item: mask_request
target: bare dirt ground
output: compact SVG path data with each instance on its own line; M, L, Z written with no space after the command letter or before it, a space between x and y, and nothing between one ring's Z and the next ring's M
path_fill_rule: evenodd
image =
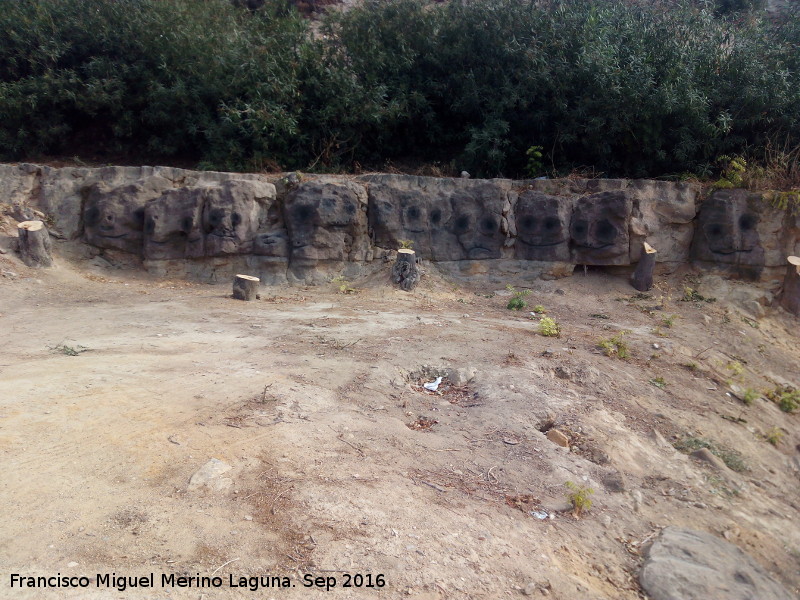
M229 287L156 280L135 272L102 269L60 261L56 269L34 272L8 254L0 256L0 565L1 598L479 598L632 599L645 597L636 580L643 547L667 524L713 532L742 547L793 592L800 590L799 421L762 396L748 405L728 393L731 384L762 391L799 380L798 322L775 308L753 321L720 302L682 302L683 288L696 280L679 273L663 280L651 296L637 298L624 277L598 272L534 285L522 312L505 309L509 298L488 287L455 284L429 268L420 287L411 294L390 288L383 273L351 284L358 293L342 295L335 284L313 288L264 288L261 300L249 304L231 299ZM89 576L93 585L81 590L10 589L10 574ZM97 573L155 574L156 589L96 588ZM739 472L697 461L672 447L689 437L688 445L711 443ZM223 588L161 588L162 573L224 577ZM289 576L293 588L228 588L229 576ZM437 394L420 388L438 368L476 370L468 384L445 379ZM213 457L233 467L204 487L189 491L190 477ZM570 511L565 482L594 489L591 509L578 519ZM542 337L529 310L540 303L561 326L561 338ZM632 355L625 360L605 356L596 343L622 332ZM345 587L345 574L383 575L383 588ZM331 592L302 586L305 573L337 579ZM551 442L543 433L554 426L571 438L570 450ZM775 447L764 439L775 427L783 434Z

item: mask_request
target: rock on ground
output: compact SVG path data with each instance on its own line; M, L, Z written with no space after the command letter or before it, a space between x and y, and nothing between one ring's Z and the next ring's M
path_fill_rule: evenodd
M640 583L653 600L785 600L793 597L785 588L773 580L764 568L738 547L707 533L674 527L667 527L651 547L640 574Z

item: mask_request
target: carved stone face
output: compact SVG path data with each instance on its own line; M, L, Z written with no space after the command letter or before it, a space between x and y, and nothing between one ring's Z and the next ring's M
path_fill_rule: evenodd
M492 211L493 205L484 201L479 195L474 195L456 191L451 198L452 216L449 225L449 229L456 237L463 251L463 258L470 259L492 259L501 257L501 250L505 237L500 228L501 224L501 211Z
M350 250L357 241L361 241L366 229L366 216L362 207L363 199L356 193L356 186L335 183L309 182L300 185L287 196L284 208L284 215L290 243L290 254L292 259L329 260L339 261L348 259Z
M759 236L756 228L759 218L757 213L749 209L746 201L738 201L722 196L717 195L704 204L700 214L698 231L711 253L721 255L729 255L742 252L749 252L755 249L759 244Z
M202 213L204 197L204 190L200 189L182 188L184 189L169 190L160 197L149 202L145 207L144 248L145 259L171 259L201 257L205 254L204 236L202 226Z
M86 238L89 243L97 247L121 250L139 255L142 251L145 208L147 202L159 196L164 189L169 185L167 181L152 177L152 181L148 180L114 188L109 188L103 184L95 184L89 191L84 212L84 223Z
M253 238L258 228L259 206L248 186L240 182L231 181L223 183L220 187L210 187L205 189L205 201L202 217L203 230L205 235L206 256L214 256L247 253L252 249Z
M369 218L376 244L385 248L398 248L401 240L411 240L418 255L428 259L451 260L450 256L454 253L459 256L461 251L455 236L447 230L452 215L452 211L449 195L441 195L425 194L417 190L401 190L381 184L372 184L369 190Z
M515 211L517 235L515 250L515 256L521 259L547 261L568 261L570 257L569 244L569 231L572 208L572 199L550 196L534 191L525 191L518 199Z
M761 217L759 211L761 201L759 195L750 193L744 190L721 190L716 192L702 204L696 223L695 233L691 250L691 259L715 265L724 265L731 270L731 274L748 279L757 279L765 265L765 250L760 239L759 228Z
M272 232L260 232L256 234L253 243L253 254L261 256L267 256L285 258L289 256L289 242L287 233L284 231L276 231Z
M631 212L631 200L625 193L616 192L603 192L577 199L570 226L570 232L573 249L573 260L579 264L600 265L627 264L629 260L629 238L628 229Z

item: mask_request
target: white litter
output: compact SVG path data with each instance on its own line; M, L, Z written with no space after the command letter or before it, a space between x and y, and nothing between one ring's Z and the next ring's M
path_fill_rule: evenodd
M540 520L544 520L548 518L548 513L544 511L531 511L530 514Z
M436 378L436 380L432 382L426 383L422 386L426 389L430 391L437 391L438 388L443 378L441 376Z

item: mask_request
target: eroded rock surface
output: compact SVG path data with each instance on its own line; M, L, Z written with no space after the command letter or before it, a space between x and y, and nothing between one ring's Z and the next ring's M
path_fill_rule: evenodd
M707 533L675 527L666 527L650 548L639 577L641 585L653 600L787 600L793 596L770 576L768 572L751 557L736 546Z
M143 236L145 217L145 207L148 201L156 199L172 185L167 180L160 177L152 177L118 187L111 187L104 183L96 183L89 189L84 214L85 237L89 243L100 248L116 249L135 254L141 255L143 246Z
M570 227L571 241L573 251L574 261L579 264L598 265L622 265L630 263L628 229L632 207L631 196L621 191L611 191L593 194L579 198L576 202Z

